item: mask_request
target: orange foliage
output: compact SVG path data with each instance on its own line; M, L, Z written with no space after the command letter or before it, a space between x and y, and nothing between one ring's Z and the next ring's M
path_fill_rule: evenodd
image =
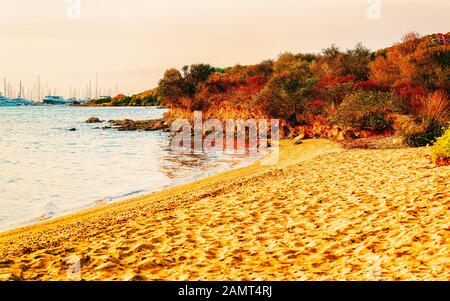
M412 109L415 114L420 117L424 119L434 120L440 124L446 124L450 119L450 101L447 94L441 91L436 91L425 96L419 97L415 99Z
M181 72L175 69L168 70L161 81L159 89L160 95L173 110L167 114L167 118L191 118L193 110L201 110L206 118L217 118L223 120L228 118L241 119L279 118L284 133L297 133L301 128L311 136L324 135L333 128L331 121L342 106L342 101L357 94L370 95L385 93L394 101L401 102L402 113L416 114L415 118L431 118L440 123L448 120L449 109L447 96L443 91L450 93L450 70L449 66L450 48L449 43L436 43L436 36L421 37L414 32L404 36L402 42L373 53L359 44L353 50L341 51L335 46L325 49L322 54L299 54L283 53L276 61L267 60L255 65L247 66L238 65L228 68L215 68L202 64L185 67ZM373 113L369 121L373 123L381 122L381 116L388 114L381 109L367 108L367 113ZM366 97L361 100L366 105L371 100ZM362 132L362 136L370 136L372 132ZM354 111L355 107L350 107L349 111Z
M378 83L389 86L394 86L405 82L417 84L427 89L444 89L448 88L448 78L450 75L450 70L447 66L448 62L448 53L450 49L450 45L446 45L442 46L431 42L429 36L420 38L418 34L413 33L405 35L403 42L381 51L377 52L375 60L369 64L370 70L370 79Z

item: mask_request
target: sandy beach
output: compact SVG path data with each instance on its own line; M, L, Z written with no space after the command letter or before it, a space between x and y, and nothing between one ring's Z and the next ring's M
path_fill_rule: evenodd
M68 270L71 266L70 258L80 258L80 279L87 280L450 280L450 166L435 168L429 161L427 148L380 150L346 149L328 140L307 140L300 146L288 141L282 141L280 162L275 166L267 166L257 162L248 167L219 174L203 180L169 189L164 191L0 234L0 280L68 280Z

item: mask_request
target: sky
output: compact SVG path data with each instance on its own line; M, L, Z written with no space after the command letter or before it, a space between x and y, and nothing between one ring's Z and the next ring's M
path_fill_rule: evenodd
M373 50L386 47L400 40L405 33L414 31L424 34L450 31L450 1L446 0L268 0L0 0L0 76L5 78L15 91L19 90L19 81L23 82L25 92L37 94L37 82L40 77L41 89L67 97L76 88L79 94L91 82L94 88L97 75L99 88L104 95L118 92L128 94L138 93L155 87L166 69L196 63L209 63L214 66L225 67L237 64L254 64L269 58L275 58L282 52L318 52L334 43L342 49L351 48L359 42ZM0 91L4 91L2 82Z

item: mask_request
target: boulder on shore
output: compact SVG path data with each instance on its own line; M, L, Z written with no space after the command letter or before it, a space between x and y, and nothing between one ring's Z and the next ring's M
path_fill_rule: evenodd
M150 131L165 130L169 129L169 124L162 119L150 120L143 120L135 121L128 119L123 120L110 120L109 122L113 127L119 131Z
M86 119L86 123L100 123L104 122L100 120L100 119L96 117L93 117L89 118L87 121Z

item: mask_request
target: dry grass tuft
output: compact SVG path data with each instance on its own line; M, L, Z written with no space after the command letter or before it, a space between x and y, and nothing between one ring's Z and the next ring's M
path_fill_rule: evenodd
M413 109L416 115L424 119L430 120L434 120L440 124L445 124L450 121L450 104L448 96L445 92L440 91L436 91L427 95L423 97L418 97L413 105Z

